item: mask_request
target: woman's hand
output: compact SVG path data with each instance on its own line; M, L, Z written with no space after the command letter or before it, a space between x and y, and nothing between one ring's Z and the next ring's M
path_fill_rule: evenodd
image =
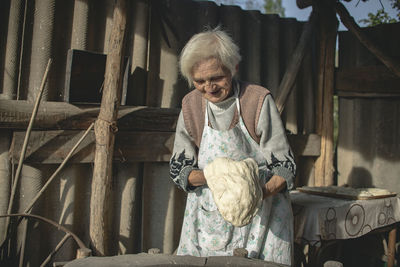
M206 184L206 180L202 170L192 170L189 175L188 178L188 184L192 186L201 186L205 184Z
M283 189L284 189L286 185L286 181L283 177L276 175L275 175L271 177L271 179L262 187L263 193L263 199L265 199L267 197L272 196L278 193Z

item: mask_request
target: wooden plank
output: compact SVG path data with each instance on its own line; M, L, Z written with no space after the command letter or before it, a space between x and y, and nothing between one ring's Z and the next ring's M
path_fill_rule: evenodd
M340 17L342 22L349 30L349 31L353 33L365 47L369 50L384 64L396 75L400 78L400 64L390 56L386 54L386 51L381 50L376 44L376 43L367 36L358 25L342 3L336 1L336 11Z
M125 162L168 162L172 153L173 143L175 133L171 132L118 132L116 136L116 141L114 153L114 160ZM56 164L61 162L65 157L71 148L82 135L84 131L67 131L58 130L54 131L36 131L32 132L31 143L27 150L25 162L31 163ZM89 163L94 161L95 139L94 133L90 133L85 139L69 161L73 163ZM13 140L10 151L13 158L19 158L19 153L23 142L24 132L14 132L13 136Z
M63 102L42 102L39 108L38 113L33 128L39 130L53 130L57 129L70 130L83 130L88 128L92 122L96 120L100 109L98 105L74 105ZM180 109L155 108L142 106L120 106L117 124L119 130L146 131L175 131L176 124ZM33 107L34 102L18 100L0 100L0 128L4 128L20 130L24 130L27 128Z
M349 96L353 93L358 96L366 95L366 96L370 95L383 96L387 95L389 96L400 95L400 78L395 75L384 66L372 65L374 66L366 66L336 71L335 83L336 87L336 94L343 96Z
M301 9L302 9L312 6L314 1L312 0L296 0L297 7ZM352 0L345 0L343 1L349 2Z
M333 156L334 152L333 143L333 103L334 85L335 51L338 22L336 18L336 15L332 7L332 3L320 3L319 10L320 17L319 26L320 48L318 57L319 59L318 73L317 108L317 132L321 137L321 154L315 162L315 179L314 186L333 185L333 173L334 169L333 164Z
M278 96L276 100L276 104L278 109L280 113L282 113L289 95L290 95L302 62L306 49L311 38L314 27L314 22L315 24L316 17L313 12L312 12L307 23L305 25L302 33L298 43L294 51L283 78L281 82L279 87Z
M306 135L288 135L288 140L295 156L316 157L320 155L321 143L321 138L319 135L315 134L310 134Z
M399 97L400 95L400 93L379 93L359 92L355 92L351 91L349 92L345 91L341 91L336 94L341 97L355 98L384 98Z
M301 9L307 8L308 7L312 5L313 1L311 0L296 0L297 7Z
M391 229L389 233L388 244L388 255L387 265L388 267L392 267L395 266L396 247L396 241L397 237L396 233L397 231L397 227L393 227L393 229Z
M116 135L116 140L114 152L114 161L131 162L168 162L170 158L173 149L175 132L118 132ZM76 142L82 135L84 131L67 130L69 131L56 130L52 131L33 131L31 134L31 141L26 153L25 162L30 163L53 164L61 163ZM319 156L320 150L320 136L313 134L308 135L289 135L288 139L293 151L296 156ZM94 133L90 133L85 139L77 150L73 155L69 162L74 163L91 163L94 159ZM10 151L11 156L15 162L19 160L20 153L24 138L24 132L17 131L13 133L13 139Z
M261 78L261 85L267 88L271 91L272 95L277 95L280 81L281 79L281 71L283 63L280 59L280 56L284 48L281 45L283 36L282 31L280 24L281 18L276 14L266 14L261 18L262 25L261 40L263 44L261 51L260 49L261 64L261 68L260 72L263 74Z
M355 195L345 192L325 192L320 189L325 188L323 187L309 187L304 188L300 187L295 189L297 190L304 193L322 196L334 198L345 199L358 200L362 200L379 199L384 198L393 197L397 195L397 193L392 193L384 195L376 196L361 196Z

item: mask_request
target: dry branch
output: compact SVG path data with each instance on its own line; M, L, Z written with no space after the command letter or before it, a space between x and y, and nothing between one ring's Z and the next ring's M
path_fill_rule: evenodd
M8 208L7 212L9 215L12 211L15 195L17 186L19 181L20 173L22 169L23 162L28 144L29 139L31 131L32 131L33 123L37 114L38 109L45 85L52 60L50 58L49 60L42 81L35 103L30 120L26 133L23 146L21 151L21 155L19 161L16 173L14 182L12 188L9 205ZM9 219L7 224L6 222L6 228L8 227Z
M48 256L42 263L40 266L41 267L45 267L49 263L51 259L58 251L71 236L69 233L66 233L63 238L57 245L56 247Z
M0 215L0 218L9 217L15 217L32 218L45 222L52 225L58 229L62 231L71 235L71 236L75 241L81 250L82 249L88 250L88 249L83 242L78 236L62 225L59 224L49 219L38 215L30 214L23 214L17 213L19 214L12 214Z
M47 181L46 183L36 195L24 211L24 213L28 213L36 202L40 197L49 185L63 168L72 156L76 150L82 142L87 136L93 128L95 126L94 125L93 122L83 135L73 147L64 159L62 163L60 165Z
M31 201L30 203L24 211L24 214L30 213L29 212L33 206L54 179L63 168L70 158L71 158L75 151L81 143L94 127L94 126L93 122L92 124L78 141L68 154L64 159L61 164L57 169L47 181L46 183ZM23 223L23 235L21 247L20 258L20 266L22 266L23 265L25 246L27 231L27 223L26 221L24 225ZM17 225L20 223L23 218L23 217L20 218L22 219L18 221ZM10 234L9 232L6 234ZM11 217L6 217L9 218Z
M31 132L33 127L33 123L37 115L38 109L42 96L47 79L48 74L52 61L51 57L49 60L43 77L41 83L39 90L31 116L28 127L26 131L23 145L21 151L20 157L11 191L9 203L7 211L8 214L11 214L13 208L16 190L19 183L20 175L22 168ZM20 254L20 265L21 267L24 255L26 236L26 225L25 225L22 243L22 246ZM5 228L8 235L10 229L9 229L11 217L7 217L6 219ZM3 242L7 242L6 238Z

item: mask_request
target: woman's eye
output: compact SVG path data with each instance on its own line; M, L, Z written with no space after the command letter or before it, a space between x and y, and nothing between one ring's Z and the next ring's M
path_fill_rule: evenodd
M202 84L206 81L202 80L195 80L194 82L200 85L201 84Z
M211 78L211 81L216 82L217 82L223 79L225 77L223 76L218 76Z

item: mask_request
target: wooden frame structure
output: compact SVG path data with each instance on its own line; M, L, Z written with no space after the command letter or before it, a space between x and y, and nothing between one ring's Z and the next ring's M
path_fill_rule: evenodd
M400 79L400 64L394 60L376 46L374 42L364 35L360 28L351 16L342 3L332 0L322 0L318 1L302 0L297 0L297 4L299 8L304 8L313 5L313 12L317 10L320 12L320 27L319 31L320 40L318 88L318 98L317 111L318 117L317 124L317 132L321 137L321 153L315 164L315 174L316 178L315 185L320 186L333 184L333 106L334 84L338 87L338 95L354 96L365 95L365 91L361 92L351 92L353 85L373 72L372 77L378 77L375 81L382 78L390 84L399 84ZM352 73L338 73L335 77L334 59L334 55L337 31L337 24L336 13L339 15L340 19L350 32L354 34L360 42L382 62L388 68L377 67L363 68L356 70ZM397 229L397 225L391 228L389 233L388 258L387 266L394 267L395 259L395 238ZM370 95L394 95L399 96L400 92L398 89L389 86L384 92L366 92ZM377 71L378 75L374 72Z
M91 200L92 211L97 207L91 216L91 235L97 255L107 255L107 214L102 212L107 201L107 189L110 185L110 174L112 160L143 162L165 162L169 160L173 146L173 137L179 111L178 109L119 106L121 73L121 68L115 69L115 65L122 67L123 49L123 38L126 22L123 13L115 16L115 32L111 37L118 46L118 51L110 56L106 82L109 77L109 86L105 86L101 108L90 105L74 105L66 103L45 102L40 105L31 137L34 141L32 146L28 147L25 162L40 163L62 163L76 140L80 138L91 123L96 122L96 130L86 138L81 148L72 155L71 162L95 162L95 169L92 192L99 192ZM300 41L293 54L292 59L281 83L277 103L279 110L283 110L304 56L304 49L309 41L313 30L317 32L320 46L318 54L319 64L317 108L317 134L288 136L296 156L309 156L318 157L315 166L315 185L333 185L333 106L334 84L339 88L338 94L355 95L360 92L352 93L348 91L352 83L356 83L360 76L371 71L378 72L389 80L398 82L400 75L400 65L387 56L363 35L342 4L332 0L311 1L307 0L296 0L300 9L313 4L313 11L308 23L305 27ZM335 73L334 56L338 22L336 18L336 12L342 21L393 73L388 73L384 68L370 69L358 69L351 73ZM11 153L13 160L20 160L19 155L24 139L23 131L27 128L33 104L26 101L0 100L0 129L14 129ZM399 95L395 88L387 88L385 93ZM126 5L125 0L119 0L118 5ZM96 173L99 168L102 173Z

